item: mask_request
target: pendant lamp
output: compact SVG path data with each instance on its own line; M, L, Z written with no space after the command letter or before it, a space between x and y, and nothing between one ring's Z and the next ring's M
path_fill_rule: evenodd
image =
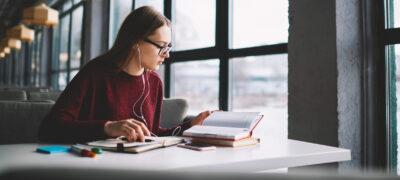
M0 47L0 52L3 52L5 54L9 54L10 52L10 48L8 47Z
M12 38L19 39L25 41L32 42L34 39L34 30L27 28L25 25L21 24L7 30L6 33L6 37L8 38Z
M19 39L13 38L5 38L1 40L1 47L8 47L12 49L18 50L21 49L21 41Z
M23 17L22 21L25 23L35 25L51 26L53 25L57 26L58 24L58 16L59 14L57 10L50 8L43 3L40 3L39 5L32 7L24 9L23 13Z

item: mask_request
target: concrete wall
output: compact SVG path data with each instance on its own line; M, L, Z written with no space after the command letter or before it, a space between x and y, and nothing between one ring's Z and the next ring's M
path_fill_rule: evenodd
M360 166L360 132L361 112L360 101L361 87L360 62L362 62L361 49L361 24L359 0L289 0L289 37L288 50L289 72L289 106L288 138L347 148L352 150L353 161L340 163L339 170L343 170L349 167L355 168Z
M362 107L361 98L362 92L362 65L363 59L362 46L362 28L361 7L360 0L336 0L337 43L338 85L337 83L338 95L338 102L339 138L339 147L351 149L352 153L352 161L339 163L339 171L353 171L361 168L362 131L361 133L362 121L361 113Z

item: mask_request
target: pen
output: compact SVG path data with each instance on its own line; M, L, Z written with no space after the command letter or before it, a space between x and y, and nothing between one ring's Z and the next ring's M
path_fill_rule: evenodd
M77 153L79 155L83 157L92 157L92 158L97 156L98 155L94 153L85 148L75 145L72 145L71 148L71 152Z

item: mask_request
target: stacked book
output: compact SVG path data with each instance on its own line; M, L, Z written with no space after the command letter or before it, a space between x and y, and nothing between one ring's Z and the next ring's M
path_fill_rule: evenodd
M192 143L201 144L206 144L219 146L236 147L251 145L260 143L260 138L252 137L252 132L257 125L261 120L264 116L259 112L228 112L216 111L206 118L201 126L194 126L190 128L183 132L183 136L192 138Z

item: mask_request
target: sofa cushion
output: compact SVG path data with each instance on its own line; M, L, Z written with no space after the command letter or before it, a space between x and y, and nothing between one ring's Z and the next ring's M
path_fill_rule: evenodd
M50 110L54 104L54 101L48 100L36 100L32 101L0 101L0 144L23 143L31 143L38 142L38 130L41 122ZM174 126L182 122L186 116L188 105L187 101L183 99L164 99L162 108L161 121L161 126L166 128Z
M54 104L54 101L0 101L0 118L1 116L0 125L0 144L23 143L27 143L38 142L38 130L41 122L50 110Z
M167 128L172 127L182 122L186 116L186 115L188 108L188 104L186 100L184 99L173 98L169 99L167 98L163 100L163 102L161 116L161 122L160 126L164 128Z
M22 90L0 90L0 100L8 100L23 101L27 100L27 96L26 91Z

